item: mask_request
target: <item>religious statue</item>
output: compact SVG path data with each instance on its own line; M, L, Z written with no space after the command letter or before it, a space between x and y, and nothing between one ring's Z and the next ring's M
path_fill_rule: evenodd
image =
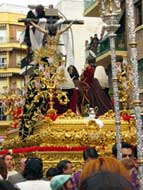
M27 94L25 102L25 105L23 109L23 115L21 121L20 129L19 133L22 138L23 139L32 134L33 134L33 130L36 123L41 118L48 114L56 114L54 105L58 103L64 106L65 104L69 102L68 98L65 91L61 92L61 88L57 88L57 84L56 83L57 79L62 81L60 82L65 84L66 80L67 80L65 76L61 76L61 72L59 73L57 68L63 67L63 60L58 50L59 39L61 34L70 28L74 21L70 22L66 27L59 29L57 24L47 24L47 30L39 26L38 24L31 20L29 23L31 28L35 27L34 28L44 34L44 43L42 47L35 50L33 59L35 63L33 73L30 78L29 82L27 86ZM55 99L57 99L55 104L54 103Z

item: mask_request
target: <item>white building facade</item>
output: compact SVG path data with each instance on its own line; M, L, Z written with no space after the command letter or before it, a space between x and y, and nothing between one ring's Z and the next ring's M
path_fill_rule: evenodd
M56 8L61 12L62 12L65 17L69 20L83 20L85 24L81 25L73 25L72 28L71 33L69 29L69 31L71 48L73 51L74 59L74 63L73 62L71 58L71 64L74 64L76 64L75 65L79 72L80 74L84 67L85 61L85 42L86 40L90 41L90 37L97 33L99 37L100 35L103 24L102 20L99 18L93 18L89 17L89 18L83 16L84 8L84 1L82 0L62 0L57 4ZM73 39L70 37L73 36ZM72 39L73 41L73 43L72 44ZM70 64L69 62L68 65Z

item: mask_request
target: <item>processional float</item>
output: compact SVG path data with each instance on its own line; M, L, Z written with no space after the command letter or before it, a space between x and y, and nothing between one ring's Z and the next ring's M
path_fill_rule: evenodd
M7 139L3 143L4 150L0 153L2 154L10 151L18 156L32 155L36 155L40 157L44 160L46 166L50 166L57 163L60 159L70 159L78 168L82 163L82 151L88 146L94 146L100 154L111 154L111 147L117 140L118 158L121 158L120 150L121 148L121 138L120 134L122 134L122 140L134 143L136 142L135 135L134 119L131 117L128 121L120 117L119 101L124 109L122 112L126 115L130 114L127 108L126 102L128 101L129 95L130 92L125 90L126 94L122 94L119 98L120 90L124 85L122 84L123 78L122 73L117 72L116 66L115 47L115 31L118 27L118 17L120 13L119 5L119 1L109 1L110 5L109 9L106 9L106 1L102 1L102 15L106 23L107 21L107 30L109 33L111 48L112 68L113 78L114 102L114 106L115 114L112 110L99 117L104 126L101 128L93 117L93 113L88 118L84 118L81 116L76 114L69 110L59 116L54 108L54 98L56 97L61 104L65 105L69 101L65 93L57 89L56 88L57 83L64 80L64 70L61 68L61 72L57 73L56 70L59 65L59 63L62 64L62 59L57 52L57 41L51 41L50 49L48 43L38 50L34 52L34 60L36 63L34 66L34 70L24 91L22 98L26 98L22 102L23 108L23 112L20 116L17 124L17 128L9 130ZM69 24L72 22L76 24L80 24L80 21L64 21L64 24ZM49 104L48 110L44 110L44 106L46 103L48 98ZM12 109L14 108L14 104L8 104L7 108ZM120 81L120 88L118 91L118 81ZM51 57L50 61L46 59ZM131 66L127 65L125 69ZM116 8L114 13L113 7ZM136 120L140 120L138 116ZM31 23L31 20L27 21ZM16 101L13 98L12 101Z

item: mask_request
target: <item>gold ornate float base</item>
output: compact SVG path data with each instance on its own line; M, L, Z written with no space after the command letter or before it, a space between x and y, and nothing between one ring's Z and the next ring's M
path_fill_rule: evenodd
M38 146L43 147L47 146L50 147L65 147L70 148L75 147L79 147L79 149L86 146L95 146L100 155L104 154L105 155L110 155L111 153L112 146L115 142L116 134L115 129L114 114L113 112L109 112L100 118L104 125L102 128L99 128L95 121L91 121L91 120L80 117L69 111L63 115L59 117L54 121L49 118L45 118L44 120L37 122L35 127L34 134L29 137L23 142L18 135L18 131L16 130L12 132L9 132L7 140L4 141L3 145L5 149L12 149L24 147L29 147ZM82 158L82 150L74 151L66 151L38 151L31 153L18 154L20 156L24 157L24 154L29 155L35 155L43 159L45 164L45 167L49 167L54 165L58 162L63 159L68 159L72 161L76 167L80 167L83 161ZM126 141L132 144L136 142L136 138L135 132L134 121L132 120L128 122L121 120L121 130L122 140Z

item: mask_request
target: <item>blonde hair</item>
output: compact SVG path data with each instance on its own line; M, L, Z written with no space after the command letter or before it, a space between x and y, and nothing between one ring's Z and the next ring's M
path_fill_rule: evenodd
M102 171L106 171L119 174L124 177L129 181L130 181L130 177L129 172L124 166L121 162L116 159L112 157L101 157L94 160L91 160L85 164L85 165L81 174L80 179L81 182L87 178L88 177L95 173Z

